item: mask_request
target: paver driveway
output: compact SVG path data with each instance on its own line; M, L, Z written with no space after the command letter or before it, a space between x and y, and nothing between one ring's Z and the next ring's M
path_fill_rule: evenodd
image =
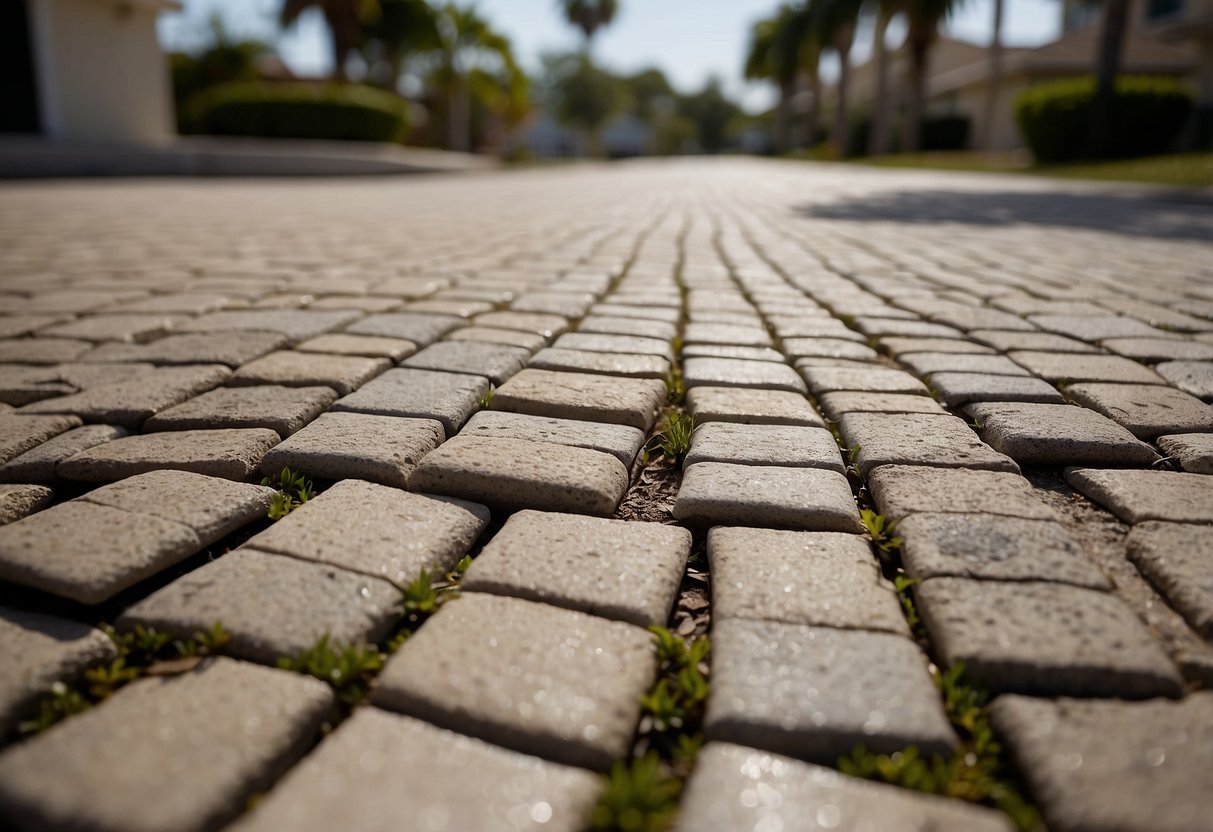
M677 825L684 830L1009 830L999 811L831 772L853 748L947 754L971 740L931 677L962 663L967 682L988 693L1004 766L1055 831L1181 832L1213 828L1213 468L1213 210L1198 198L1012 178L891 172L744 159L598 165L412 179L10 183L0 188L0 761L0 826L34 829L174 830L586 829L610 768L655 730L641 700L665 672L645 623L712 638L703 748L685 783ZM277 666L325 638L337 646L375 644L387 657L355 687ZM149 627L183 640L217 622L231 635L215 657L166 662L170 648L121 638ZM467 570L462 591L431 615L401 600L414 577ZM275 487L284 465L315 482L318 493L281 520ZM684 412L699 426L681 465L657 448ZM861 508L899 525L872 541ZM112 664L121 648L138 679Z

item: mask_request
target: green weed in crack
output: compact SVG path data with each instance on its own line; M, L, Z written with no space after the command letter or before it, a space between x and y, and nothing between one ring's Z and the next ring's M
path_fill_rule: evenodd
M276 493L272 495L267 513L269 519L276 521L286 516L292 511L305 503L314 496L314 488L312 482L306 479L302 474L294 472L288 467L284 467L277 477L264 477L260 484L276 488Z
M897 559L903 541L901 537L893 534L897 523L870 509L865 508L860 510L860 517L871 541L877 547L877 553L881 560L891 562Z
M694 421L692 416L682 409L671 409L666 412L660 428L649 441L646 451L659 450L666 459L679 463L689 451L694 430Z

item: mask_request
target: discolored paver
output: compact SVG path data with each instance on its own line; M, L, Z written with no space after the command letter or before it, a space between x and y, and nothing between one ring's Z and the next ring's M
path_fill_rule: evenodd
M1196 432L1213 432L1213 407L1179 390L1155 385L1099 384L1075 384L1066 389L1066 394L1073 400L1097 411L1122 425L1141 439L1152 439L1167 433Z
M27 484L18 485L0 485L0 525L8 524L38 511L50 504L54 495L51 489L41 485Z
M1025 465L1063 466L1068 465L1148 466L1159 458L1150 446L1136 439L1132 433L1104 416L1082 407L1062 404L1006 403L971 404L963 411L976 422L979 434L994 449Z
M1213 539L1207 526L1150 521L1135 526L1128 536L1127 551L1129 557L1141 571L1160 591L1171 605L1187 619L1191 626L1209 640L1213 642Z
M640 627L529 601L469 592L445 607L412 637L388 663L371 698L375 704L462 731L495 744L562 763L604 770L626 753L640 715L640 697L651 685L658 665L649 633Z
M278 432L264 428L245 429L191 430L132 435L84 450L56 465L56 473L63 478L88 482L110 482L138 474L161 469L179 470L236 480L248 480L256 470L266 452L280 441Z
M748 465L820 468L844 473L841 454L831 433L821 428L773 425L750 425L721 422L708 423L695 428L689 453L685 456L684 467L701 462L717 462Z
M847 480L842 474L831 470L702 462L686 468L673 511L675 517L687 523L697 525L722 525L765 526L795 530L855 532L859 530L859 514Z
M157 414L144 423L144 431L205 430L231 428L266 428L274 431L284 438L296 432L314 419L336 400L337 395L330 387L288 387L268 385L215 389Z
M578 610L643 626L663 625L669 616L691 548L691 535L687 530L654 523L632 522L526 510L515 513L475 559L461 583L462 589L514 596Z
M800 532L717 526L708 533L707 548L712 577L714 620L736 618L852 629L863 629L908 634L909 630L891 585L881 577L878 565L865 539L852 535L828 532Z
M708 740L737 743L806 760L831 764L860 744L877 753L891 753L915 744L924 753L947 752L955 740L926 667L926 659L911 640L899 635L802 626L774 622L725 619L713 627L712 687L707 706L705 733Z
M446 498L412 494L395 488L345 479L248 541L251 547L378 577L403 585L415 579L422 570L445 574L469 549L489 520L488 511L481 505Z
M844 442L850 448L859 447L855 460L865 472L883 465L912 465L1017 472L1019 468L1011 458L986 445L961 419L948 415L867 413L853 412L842 415L839 421L839 429Z
M189 832L215 828L239 812L247 797L270 786L279 774L306 751L332 703L333 695L323 681L218 657L183 675L142 680L124 689L95 708L0 755L0 812L27 828L84 828L109 832L138 832L173 829Z
M613 512L628 486L628 471L616 457L590 449L498 437L461 436L447 442L425 457L410 476L408 485L411 490L449 495L482 503L498 510L509 511L523 508L605 515Z
M488 380L482 377L453 373L444 373L408 368L401 368L388 371L366 384L360 389L334 403L330 410L378 415L432 419L441 422L447 436L455 434L467 419L479 406L491 387Z
M358 645L380 641L400 614L400 592L387 581L331 566L257 550L256 544L235 550L178 579L127 609L118 621L119 628L130 629L139 624L186 639L220 621L232 638L223 648L227 654L271 665L281 657L290 657L310 648L324 635L335 645Z
M1126 522L1131 523L1153 520L1193 523L1213 523L1213 491L1208 487L1209 481L1199 474L1158 471L1126 471L1077 468L1066 470L1066 481L1078 491L1098 503Z
M984 688L998 692L1014 692L1047 696L1114 696L1129 699L1179 695L1182 680L1164 650L1127 605L1109 593L1053 583L1012 583L935 577L915 587L915 597L933 641L947 665L963 662L966 674Z
M762 425L794 425L824 427L824 423L805 396L785 391L739 388L697 387L686 391L686 407L697 423L718 422Z
M938 832L1009 832L1013 828L1002 813L969 804L849 777L829 768L817 766L787 757L735 744L718 742L708 744L699 756L688 783L676 829L685 832L709 829L776 829L791 832L812 832L819 829L837 829L846 832L899 829Z
M373 707L362 708L295 769L242 821L231 828L236 832L275 832L286 828L300 832L325 832L340 828L377 832L398 831L402 818L440 820L447 828L462 830L508 829L512 832L579 832L602 787L595 774L508 750Z
M1001 697L991 706L994 725L1006 739L1041 808L1050 828L1064 832L1094 832L1113 828L1130 832L1186 832L1206 828L1213 813L1213 793L1209 791L1207 774L1213 764L1213 693L1197 692L1178 702L1157 699L1147 702L1090 701L1066 699L1052 701L1016 696Z
M622 424L645 431L651 428L666 397L666 386L658 380L618 378L579 373L569 373L527 369L519 373L495 391L491 405L492 409L538 416Z

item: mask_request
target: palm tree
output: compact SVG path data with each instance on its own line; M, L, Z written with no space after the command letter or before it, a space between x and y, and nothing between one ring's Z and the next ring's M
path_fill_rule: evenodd
M910 89L906 116L903 126L903 151L914 152L919 149L921 126L925 101L927 68L930 50L936 39L939 27L959 4L960 0L906 0L904 8L908 26L906 42L910 59L909 81Z
M368 66L368 79L394 91L401 75L405 58L411 52L434 48L437 43L437 33L434 13L426 0L379 0L374 16L362 26L360 51Z
M776 110L775 141L776 149L781 152L789 149L790 108L797 78L804 67L803 55L810 19L806 7L794 8L785 2L778 10L774 17L758 21L752 28L750 44L744 67L744 77L749 80L769 80L776 84L779 94Z
M849 149L849 129L848 96L850 77L849 54L854 41L855 31L863 0L816 0L821 8L819 17L822 41L829 43L838 56L840 65L835 112L835 121L831 136L831 142L838 157L845 157Z
M558 0L568 23L582 30L586 50L588 50L594 36L599 29L610 24L618 12L618 0Z
M470 149L470 94L473 83L479 89L490 79L497 79L507 90L512 103L520 95L525 95L525 76L516 61L508 38L495 31L474 7L462 7L452 3L447 3L436 11L435 21L437 38L435 51L438 61L436 77L445 88L447 101L447 141L449 149L463 151Z
M1119 71L1126 33L1129 7L1129 0L1104 0L1096 72L1096 91L1092 103L1088 128L1087 154L1095 158L1102 155L1106 144L1115 80Z
M287 28L293 25L303 13L314 7L320 10L324 17L330 33L334 60L333 77L338 80L346 80L345 66L349 56L359 45L362 22L375 14L377 7L376 0L285 0L280 13L280 25Z
M878 0L877 4L873 46L876 77L876 86L868 140L868 155L881 155L888 151L889 118L889 51L886 44L887 30L891 20L902 8L903 0Z
M987 97L978 146L984 150L991 150L994 138L994 123L998 105L998 99L1002 78L1002 49L1001 34L1003 15L1004 0L994 0L991 42L988 49L989 65L987 88Z

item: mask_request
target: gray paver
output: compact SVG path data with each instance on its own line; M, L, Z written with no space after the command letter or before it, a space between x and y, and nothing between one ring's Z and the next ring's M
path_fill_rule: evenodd
M683 378L687 388L702 386L715 387L750 387L780 390L803 394L807 392L804 382L790 366L771 362L757 362L731 359L698 357L686 359L683 366Z
M931 468L916 466L892 465L878 468L870 474L868 484L880 512L890 519L898 520L912 514L928 512L984 513L1028 519L1057 520L1057 516L1033 491L1026 480L1015 474L978 470Z
M921 381L904 371L874 365L870 367L810 367L802 366L801 371L814 395L819 396L825 393L837 391L919 394L927 395L928 391Z
M1186 618L1193 628L1213 642L1213 539L1207 526L1154 522L1138 524L1130 533L1128 541L1128 556L1161 592L1170 604Z
M232 310L212 313L190 320L178 327L181 332L218 333L253 331L278 333L287 337L289 342L294 343L337 329L359 318L361 313L351 310L318 311L304 310Z
M698 425L710 422L724 422L746 424L815 426L824 428L824 423L805 396L787 391L738 388L697 387L686 392L686 406Z
M173 316L159 316L136 314L95 314L40 330L42 334L53 337L84 340L94 342L118 341L125 342L139 342L151 340L189 319Z
M633 623L639 626L665 625L673 604L691 548L691 535L687 530L655 523L633 522L524 510L513 515L474 561L461 583L462 589L521 597Z
M995 726L1006 738L1050 827L1059 832L1091 832L1113 829L1129 832L1191 832L1208 828L1213 812L1213 794L1208 787L1208 773L1213 765L1213 694L1200 692L1177 702L1162 700L1135 702L1065 700L1045 701L1018 696L1001 697L991 706Z
M822 428L774 425L749 425L720 422L709 423L698 426L694 431L690 450L684 461L684 467L701 462L718 462L749 465L822 468L844 473L841 454L832 434Z
M413 581L423 569L438 573L447 573L471 546L490 519L485 507L457 500L413 494L393 488L348 479L337 484L248 541L259 549L383 578L402 585Z
M903 354L924 352L981 355L992 355L996 350L972 341L949 338L924 338L892 336L879 339L881 348L896 358ZM1001 332L997 334L1010 334Z
M1050 696L1115 696L1127 699L1178 695L1182 686L1180 676L1163 649L1129 607L1109 593L1060 584L1037 582L1015 584L954 578L932 578L915 587L915 598L933 642L948 665L963 662L966 674L978 685L995 692L1013 692Z
M978 425L977 431L991 447L1025 465L1065 466L1072 465L1148 466L1159 458L1155 451L1127 430L1106 417L1087 409L1066 404L998 403L971 404L964 410Z
M1150 369L1129 359L1118 356L1070 354L1034 351L1014 351L1007 354L1010 358L1033 373L1050 382L1099 382L1161 384L1163 380Z
M823 394L819 399L819 403L826 415L832 420L837 421L843 414L851 412L901 413L920 413L944 415L947 411L934 399L924 396L904 394L848 392L834 392Z
M460 437L472 437L520 439L590 449L614 455L627 469L631 468L645 440L645 434L637 428L615 424L573 420L489 410L475 413L460 432Z
M971 373L1000 376L1027 376L1027 371L1004 356L994 355L961 354L944 352L922 352L899 355L898 360L918 375L932 375L936 373Z
M54 495L51 489L41 485L29 484L19 484L15 485L0 485L0 525L8 524L38 511L50 504Z
M1042 379L1030 377L945 372L932 375L930 381L931 388L945 404L954 408L972 402L1019 402L1064 403L1065 399L1052 385Z
M1213 435L1207 434L1160 436L1156 441L1166 455L1175 459L1183 470L1194 473L1213 474ZM4 469L0 467L0 475Z
M87 425L75 428L51 438L0 466L0 482L27 483L50 483L57 479L55 468L59 462L81 451L127 435L123 428L105 425Z
M446 341L432 344L404 361L401 366L455 373L467 373L486 377L495 385L500 385L526 365L530 353L527 349L497 344L479 343L472 341Z
M127 436L82 451L59 463L55 473L64 478L88 482L110 482L138 474L161 469L185 471L236 480L248 480L257 469L266 452L280 441L278 432L264 428L174 431Z
M1181 361L1172 361L1159 364L1155 368L1158 374L1185 392L1207 401L1213 401L1213 362Z
M653 355L673 362L673 350L669 342L661 339L632 336L574 332L559 336L551 346L560 349L610 353Z
M568 323L566 319L557 315L508 311L497 311L476 316L473 323L479 327L488 327L532 333L540 336L548 342L567 331Z
M381 415L433 419L441 423L447 436L454 435L473 412L477 410L490 388L488 380L482 377L453 373L444 373L408 368L401 368L388 371L366 384L360 389L334 403L330 410Z
M220 365L189 365L178 367L166 367L140 374L137 378L99 385L78 393L33 403L21 409L21 413L62 413L76 415L85 421L137 428L147 419L158 412L220 385L230 376L230 370Z
M770 336L761 326L721 323L692 323L687 324L684 334L684 342L689 343L711 343L728 345L771 347L772 343Z
M1114 353L1140 361L1152 363L1171 360L1202 361L1213 360L1213 344L1170 338L1136 338L1115 338L1102 341L1102 346Z
M778 351L768 347L755 347L709 344L688 344L683 346L681 353L684 358L693 357L707 357L737 359L752 361L770 361L780 363L786 363L784 355Z
M866 345L843 339L815 338L788 338L783 341L781 346L788 357L794 361L801 358L825 358L872 361L878 358L876 351Z
M450 830L508 829L512 832L579 832L602 787L596 775L507 750L406 717L371 707L361 708L301 764L288 774L250 815L232 828L233 832L328 832L335 829L357 829L363 832L394 832L401 828L401 819L439 822Z
M1056 334L1041 332L976 330L969 333L969 337L1002 351L1007 352L1018 350L1063 353L1097 353L1101 349L1086 342Z
M1105 384L1075 384L1067 388L1066 395L1077 402L1095 410L1124 426L1140 439L1152 439L1167 433L1194 432L1213 432L1213 407L1181 391L1168 387L1149 385Z
M327 635L335 646L380 642L400 614L400 592L387 581L327 565L260 551L254 545L237 549L176 580L126 610L117 622L125 630L139 624L184 638L220 622L232 637L223 650L230 655L272 665L281 657L296 655Z
M0 340L0 364L25 364L50 365L74 361L95 347L90 342L68 339L38 338Z
M55 682L71 683L86 669L117 657L117 650L112 640L101 631L83 623L53 616L0 606L0 658L6 671L0 678L0 734L7 734L29 711L39 697L47 693Z
M296 432L321 414L338 397L330 387L288 387L273 385L255 386L214 389L152 416L143 426L144 431L204 430L227 428L266 428L274 431L284 438Z
M323 335L309 339L295 346L297 352L355 356L378 357L386 358L394 362L398 362L413 354L417 348L413 342L402 339L364 335L338 334Z
M268 476L276 476L284 466L310 477L331 480L354 478L404 488L411 471L427 453L439 445L445 438L442 424L432 419L418 419L357 413L324 413L301 430L270 450L261 460L261 471Z
M558 762L604 770L627 752L640 715L640 696L650 688L658 667L649 632L636 626L525 600L468 592L428 621L389 661L371 698L374 703L502 745Z
M595 352L557 348L546 348L541 350L530 359L528 366L535 369L555 371L591 373L663 380L668 377L671 370L670 363L661 356L608 352Z
M1032 580L1071 584L1096 589L1108 589L1108 581L1060 523L986 514L919 513L900 520L895 533L904 539L901 548L904 565L911 577L921 580L936 577L959 577L986 580L1024 581Z
M1101 341L1105 339L1128 337L1178 337L1132 318L1111 315L1099 316L1092 315L1034 314L1027 318L1042 329L1078 338L1085 341Z
M54 437L79 426L82 422L79 418L72 416L32 416L20 414L0 414L0 462L7 462L27 452Z
M713 627L712 687L707 706L705 734L708 740L738 743L829 765L861 744L878 753L891 753L915 744L923 753L946 752L955 741L927 667L926 658L910 640L898 635L725 618Z
M0 755L0 811L26 828L85 828L102 832L150 832L169 829L191 832L213 829L237 813L251 795L270 786L279 773L307 750L334 698L325 683L300 675L217 657L180 676L145 679L134 683L93 709Z
M450 440L425 457L409 477L410 490L449 495L482 503L496 510L512 511L523 508L603 515L612 514L626 490L629 480L628 471L616 457L589 449L498 437L461 436Z
M103 344L80 359L85 362L144 362L159 365L220 364L235 368L284 346L289 341L286 335L269 332L225 332L216 334L195 334L169 335L146 344Z
M194 531L182 523L116 509L81 500L74 500L41 511L0 528L0 579L41 590L86 604L100 603L149 576L196 553L203 547Z
M681 832L699 832L706 829L755 830L780 830L784 832L815 832L825 828L848 832L863 832L898 829L925 832L1009 832L1013 828L1001 813L969 804L849 777L830 769L731 743L712 743L704 747L689 781L675 829Z
M867 472L881 465L899 464L1018 472L1018 467L1012 459L984 444L962 419L947 415L870 413L854 412L842 415L839 422L839 430L848 447L860 446L856 459L861 469Z
M287 351L278 351L241 366L227 382L232 386L279 385L297 387L327 386L344 397L392 366L388 359Z
M866 541L858 536L828 532L799 532L717 526L708 533L707 548L712 577L714 620L736 618L777 621L785 623L909 633L901 608L890 584L882 578L876 561Z
M548 339L542 335L518 330L485 326L473 325L456 330L445 337L449 341L468 341L513 346L525 349L532 353L546 345Z
M1185 523L1213 523L1213 489L1209 489L1209 481L1199 474L1162 471L1135 471L1081 468L1066 470L1066 481L1078 491L1102 505L1125 522L1134 523L1150 520L1170 521Z
M847 480L842 474L828 470L703 462L686 468L673 511L676 518L692 524L715 525L767 526L797 530L854 532L859 530L857 508Z
M423 347L466 324L465 320L456 316L401 312L370 315L345 328L345 332L358 335L368 335L406 340Z
M581 373L567 373L527 369L517 374L494 392L492 409L538 416L622 424L646 431L651 428L667 396L665 384L657 380L608 377Z
M676 325L661 321L640 319L628 317L617 317L594 314L590 314L580 321L577 328L579 332L591 333L625 335L660 339L669 342L677 335Z

